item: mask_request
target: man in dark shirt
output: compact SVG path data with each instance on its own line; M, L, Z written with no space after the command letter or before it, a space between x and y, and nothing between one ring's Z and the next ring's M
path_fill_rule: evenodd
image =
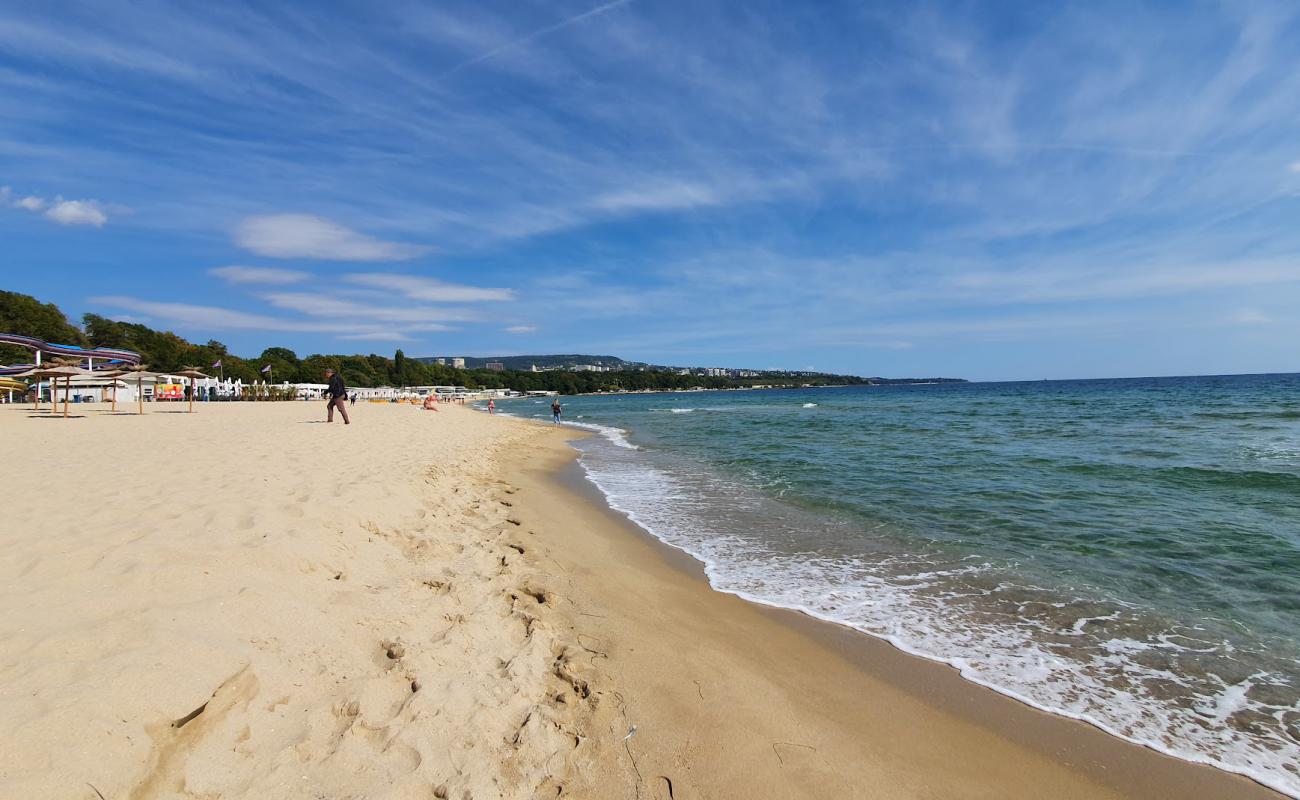
M342 378L331 368L325 368L325 375L328 385L325 393L327 400L327 422L333 423L335 407L341 413L344 424L350 424L346 404L347 392Z

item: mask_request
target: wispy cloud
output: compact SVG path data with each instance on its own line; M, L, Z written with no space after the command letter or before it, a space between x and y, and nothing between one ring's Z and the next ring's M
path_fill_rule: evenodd
M377 331L375 332L343 335L337 338L350 341L382 341L405 342L413 341L411 337L398 331Z
M397 292L410 299L443 303L457 303L512 300L515 296L513 290L502 288L487 288L448 283L426 277L393 273L355 273L344 276L344 280L358 285Z
M305 214L273 214L246 218L238 225L234 234L235 244L259 255L275 258L292 259L309 259L372 262L407 260L427 252L428 248L405 243L383 240L366 235L321 217Z
M633 0L615 0L609 2L535 30L525 35L500 44L455 65L443 73L442 77L447 77L468 68L490 60L510 51L519 49L541 38L564 29L628 3Z
M127 296L100 296L90 298L90 303L133 312L153 320L157 320L191 329L220 331L243 330L308 332L322 333L330 331L330 325L317 321L303 322L219 307L184 303L153 301Z
M306 271L275 268L231 265L209 269L208 273L234 284L270 284L277 285L298 283L309 279L312 275Z
M679 210L718 204L723 200L714 188L696 183L686 182L664 182L657 184L615 191L596 198L592 204L595 208L614 212L637 211Z
M1271 316L1257 309L1247 308L1242 308L1231 314L1227 319L1229 323L1238 325L1255 326L1272 324L1274 320Z
M262 294L261 298L275 307L312 316L388 322L393 323L437 323L453 321L469 321L478 318L477 312L451 307L420 306L400 303L363 302L322 292L281 292Z
M536 332L538 328L532 325L513 325L505 328L504 331L511 334L526 334Z

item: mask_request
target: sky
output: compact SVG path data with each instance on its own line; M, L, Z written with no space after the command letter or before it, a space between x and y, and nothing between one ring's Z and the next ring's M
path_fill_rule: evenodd
M150 325L251 356L272 345L312 352L439 355L594 352L660 364L821 370L866 375L963 377L980 380L1300 371L1300 5L1292 2L809 2L636 0L529 2L228 2L36 3L0 0L0 287L57 303L75 320L85 311Z

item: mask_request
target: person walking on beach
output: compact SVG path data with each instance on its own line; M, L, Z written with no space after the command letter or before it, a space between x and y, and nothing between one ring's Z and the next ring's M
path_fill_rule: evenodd
M356 398L357 397L355 391L349 393L349 406L355 406Z
M551 404L551 409L553 416L553 420L555 424L559 424L561 420L562 410L562 406L557 397Z
M494 414L495 410L495 405L494 400L490 399L487 405L487 408L490 414Z
M328 385L325 393L327 400L327 422L333 423L335 407L339 410L345 425L350 424L346 405L347 391L341 376L332 368L326 368L324 372Z

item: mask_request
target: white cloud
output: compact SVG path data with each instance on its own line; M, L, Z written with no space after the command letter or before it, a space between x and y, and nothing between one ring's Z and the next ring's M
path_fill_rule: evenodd
M1242 325L1266 325L1270 324L1275 320L1263 312L1256 309L1248 308L1243 308L1228 317L1228 322L1233 324Z
M362 341L397 341L402 342L413 341L409 336L397 331L376 331L374 332L344 335L336 337L343 340Z
M108 221L108 217L100 203L95 200L65 200L61 195L50 201L35 195L16 197L10 186L0 186L0 205L37 213L44 211L44 216L53 221L63 225L89 225L100 228Z
M48 218L62 225L90 225L96 227L102 227L108 220L107 215L101 210L96 200L64 200L58 196L44 215ZM37 198L25 198L21 203L31 200L37 200ZM36 210L41 206L37 204L36 208L25 206L31 210Z
M510 326L504 329L506 333L517 334L522 334L531 333L537 331L537 327L529 325L513 325L515 326Z
M189 327L217 330L267 330L317 332L329 331L337 327L320 322L299 322L216 307L181 303L158 302L123 296L105 296L91 298L92 303L124 309L131 312Z
M601 210L617 212L632 211L662 211L693 208L719 204L723 200L713 188L696 183L672 182L629 189L603 195L595 199L592 205Z
M305 271L274 268L239 266L234 265L209 269L208 273L232 283L247 284L289 284L304 281L312 276Z
M443 324L422 319L417 323L400 325L401 331L376 323L386 321L372 315L363 318L322 320L318 319L293 320L217 307L192 304L152 301L126 296L90 297L90 303L124 310L141 316L128 317L120 313L109 314L110 318L121 320L146 318L159 323L203 331L244 330L281 331L332 334L342 339L371 340L406 340L406 333L421 331L443 332L452 329Z
M515 299L512 289L477 287L447 283L431 278L391 273L358 273L344 276L344 280L373 288L397 291L412 299L434 302L460 302L503 301Z
M279 292L261 295L262 299L276 307L309 315L351 319L364 322L411 323L415 324L454 321L470 321L478 316L471 311L425 306L396 306L356 301L325 293L303 292Z
M237 245L263 256L278 258L302 258L349 261L389 261L410 259L427 252L428 248L402 243L381 240L358 232L324 218L306 214L277 214L250 217L243 220L235 230L234 237Z
M1288 164L1288 170L1293 173L1300 173L1300 160Z

